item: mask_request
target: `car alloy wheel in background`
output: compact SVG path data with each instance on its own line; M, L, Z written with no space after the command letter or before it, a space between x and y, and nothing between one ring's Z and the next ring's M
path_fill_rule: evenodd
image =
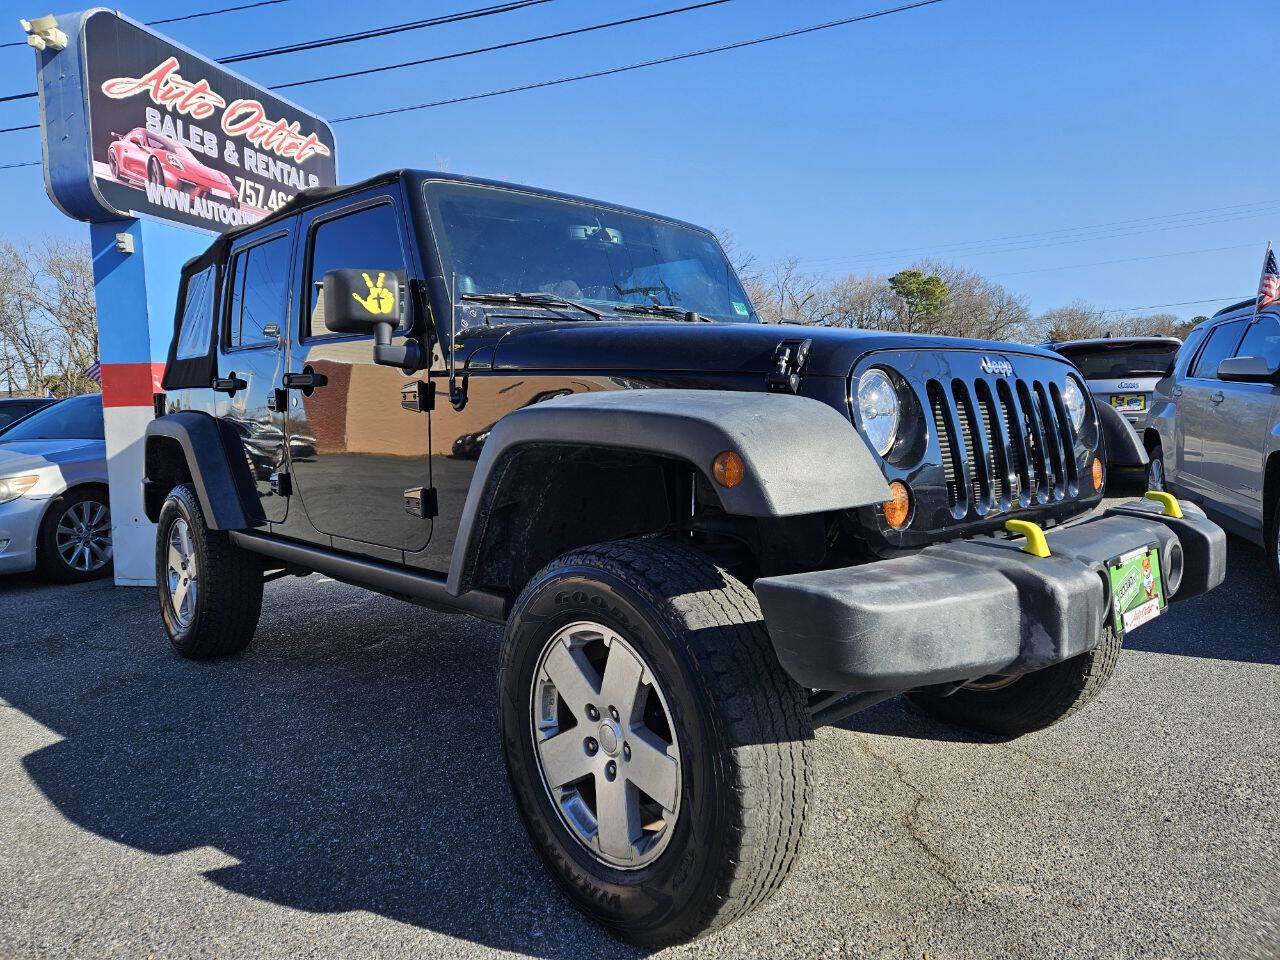
M666 847L679 814L681 770L679 749L666 701L652 673L635 649L614 631L596 622L575 622L560 629L545 645L535 670L530 694L532 735L539 772L548 795L566 827L595 859L623 871L638 869L654 861Z
M110 511L108 504L90 499L84 499L71 505L60 516L54 529L54 541L59 555L68 568L81 575L93 574L101 570L111 561L112 551Z

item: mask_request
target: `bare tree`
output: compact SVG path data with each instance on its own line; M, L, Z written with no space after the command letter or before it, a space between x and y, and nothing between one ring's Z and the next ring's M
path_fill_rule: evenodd
M37 244L16 245L8 241L0 242L0 371L4 372L6 390L68 395L98 388L83 374L98 357L98 346L91 260L85 247L65 240L47 239Z

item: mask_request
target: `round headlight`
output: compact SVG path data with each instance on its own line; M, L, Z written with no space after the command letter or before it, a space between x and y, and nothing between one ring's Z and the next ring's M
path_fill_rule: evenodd
M1066 378L1062 395L1062 399L1070 417L1074 430L1079 431L1084 421L1087 408L1085 397L1075 378L1070 376Z
M878 454L883 457L889 452L896 438L900 419L900 405L897 392L891 379L883 370L872 368L860 376L857 388L857 405L860 423L864 433Z

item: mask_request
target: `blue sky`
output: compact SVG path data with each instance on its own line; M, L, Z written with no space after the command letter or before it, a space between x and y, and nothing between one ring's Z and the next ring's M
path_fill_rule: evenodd
M348 182L394 166L432 167L543 186L650 209L727 231L764 262L794 254L812 271L892 271L927 253L956 261L1027 295L1036 313L1081 297L1110 310L1211 299L1167 309L1188 317L1253 293L1266 240L1280 241L1280 116L1273 56L1280 32L1275 0L1071 0L947 0L934 6L760 46L611 77L337 126L340 178ZM733 0L710 9L456 61L288 90L292 98L328 117L473 93L615 66L876 10L891 0ZM246 75L266 84L459 50L683 5L693 0L553 0L515 13L239 65ZM170 26L171 35L213 57L481 6L480 0L445 2L290 0L274 6ZM43 192L39 168L0 171L0 235L19 240L50 233L83 238L88 229L58 214ZM119 0L122 11L140 21L228 5L240 0ZM0 95L33 88L35 71L29 50L0 48ZM0 134L0 164L39 158L38 133ZM0 128L35 120L34 101L0 104ZM21 39L20 30L6 18L0 40Z

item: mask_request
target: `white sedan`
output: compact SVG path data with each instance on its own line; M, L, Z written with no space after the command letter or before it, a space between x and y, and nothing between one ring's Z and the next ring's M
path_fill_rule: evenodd
M0 436L0 573L37 570L52 579L67 582L88 580L106 576L112 569L111 525L101 395L95 394L64 399L26 417Z

